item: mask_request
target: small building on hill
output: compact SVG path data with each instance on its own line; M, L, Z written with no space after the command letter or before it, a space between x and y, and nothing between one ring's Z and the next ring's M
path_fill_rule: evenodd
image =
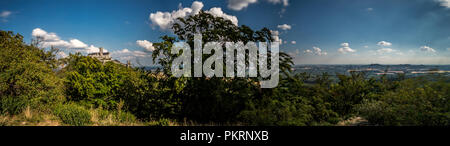
M99 52L95 52L91 53L88 54L89 57L92 57L97 59L103 63L110 62L111 60L111 62L123 65L126 65L122 63L117 60L112 60L112 57L111 57L109 52L104 52L104 50L101 46L99 49Z

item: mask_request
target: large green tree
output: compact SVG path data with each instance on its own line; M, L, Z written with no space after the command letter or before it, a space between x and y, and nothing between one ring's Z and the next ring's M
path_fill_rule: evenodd
M199 78L177 78L174 86L182 87L181 91L177 96L181 103L180 118L186 117L199 122L209 122L211 121L221 123L239 121L239 114L253 104L254 100L261 100L262 92L258 84L259 78L210 78L203 77ZM230 21L220 17L216 17L208 13L202 11L198 14L184 18L178 18L177 22L173 25L172 29L176 37L165 36L161 37L162 42L153 44L156 48L153 54L153 60L162 66L164 72L169 78L173 78L170 71L171 63L178 55L169 53L174 43L178 41L184 41L188 43L191 48L194 48L194 34L202 34L202 47L207 42L222 42L266 42L270 43L274 41L270 30L266 28L256 31L245 25L237 26ZM292 64L292 58L285 53L280 52L280 69L287 74L291 70ZM203 61L213 54L203 54ZM224 58L227 58L225 53Z
M53 70L56 66L56 59L52 51L45 51L33 45L27 45L23 40L23 36L16 34L10 31L0 31L0 106L0 111L3 113L15 114L19 112L26 106L40 106L38 103L49 104L53 102L64 100L62 82L55 74Z

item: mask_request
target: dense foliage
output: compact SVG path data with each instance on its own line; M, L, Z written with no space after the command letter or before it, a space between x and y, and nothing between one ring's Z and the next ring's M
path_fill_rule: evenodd
M89 112L83 107L79 106L75 104L68 104L66 105L59 105L55 108L54 113L57 116L61 119L63 123L72 125L77 126L81 126L86 125L90 123L91 116Z
M72 54L66 58L56 59L54 56L56 49L48 51L24 43L21 35L5 31L0 31L0 115L15 115L23 113L29 119L30 112L23 109L30 108L53 115L65 125L133 125L137 121L151 125L178 125L190 122L195 124L240 125L292 125L296 126L333 125L353 117L362 117L374 125L450 125L450 80L448 76L433 75L424 77L405 79L402 75L394 79L385 77L368 79L364 73L352 73L348 75L337 75L338 82L331 81L328 74L314 76L306 73L294 74L290 72L293 64L291 56L280 52L280 65L282 73L278 87L270 89L260 89L258 78L176 78L171 75L170 69L171 61L177 56L169 53L174 41L185 41L193 48L193 33L203 33L203 42L213 41L272 42L271 32L267 27L255 32L247 26L235 26L229 21L200 11L200 14L179 20L173 26L175 37L165 36L161 37L162 41L154 44L156 49L153 53L153 58L156 63L162 66L162 70L154 72L138 68L131 68L111 62L102 63L96 59L79 54ZM204 60L210 55L203 55Z
M34 46L25 44L21 35L11 33L13 32L0 31L0 101L0 112L14 114L20 113L26 106L37 106L40 104L50 104L64 99L62 87L62 80L56 76L53 71L56 60L51 51L46 52Z

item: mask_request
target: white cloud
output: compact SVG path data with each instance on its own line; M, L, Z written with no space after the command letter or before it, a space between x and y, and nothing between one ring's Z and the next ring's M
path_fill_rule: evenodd
M392 46L392 43L384 41L381 41L376 44L383 47L388 47Z
M56 33L50 32L50 33L40 28L34 28L32 32L32 37L36 38L40 37L42 42L40 42L41 46L42 47L47 48L53 46L53 47L69 49L83 49L81 50L76 50L79 51L90 53L93 52L97 52L99 51L98 47L96 47L93 45L88 46L88 45L77 39L71 39L68 41L62 40ZM106 52L108 50L104 49L105 53Z
M296 41L291 41L291 44L296 44Z
M120 61L124 62L132 60L135 60L140 57L141 58L150 56L149 55L149 54L143 51L133 51L126 48L122 50L119 50L111 52L111 56L114 58L116 58Z
M5 10L0 13L0 17L5 18L9 17L12 13L11 11L7 11Z
M370 11L368 12L375 10L372 8L368 8L365 10Z
M206 13L210 13L212 15L216 17L221 17L227 20L230 20L234 25L238 25L238 20L236 16L227 15L227 14L223 12L221 8L217 7L214 7L209 10L205 11Z
M349 53L353 53L357 51L349 47L349 43L342 43L341 45L342 47L338 49L338 52L344 54Z
M137 51L139 50L133 51L128 50L130 49L124 48L126 49L115 51L113 51L112 54L114 56L118 56L119 58L122 57L127 56L142 57L146 57L148 54L146 52L142 51Z
M136 56L140 57L144 57L148 54L146 52L140 51L133 51L133 54Z
M95 45L90 45L90 46L84 49L83 51L89 53L99 52L99 47L93 46ZM103 50L104 52L108 52L108 50L104 49Z
M190 8L182 8L181 5L178 10L170 12L162 12L158 11L155 13L151 13L149 17L149 18L153 25L159 26L161 29L166 30L171 28L173 24L177 21L177 18L184 18L189 16L198 14L202 9L204 5L203 4L203 3L198 1L194 1L191 6ZM205 12L217 17L221 17L227 20L230 20L234 25L238 25L238 20L236 16L232 16L224 13L221 8L217 7L214 7L209 10L205 11Z
M436 52L435 49L432 48L428 46L424 46L420 47L420 50L426 52L430 52L435 53Z
M285 6L289 6L289 1L287 0L266 0L269 2L273 4L277 4L282 3L283 5L283 6L287 7Z
M396 51L396 50L389 48L380 48L382 49L378 49L376 52L379 54L391 53Z
M158 12L150 14L150 20L151 20L153 24L158 26L162 29L167 29L169 28L171 23L173 23L174 19L170 13L166 13L160 12L158 10Z
M246 8L251 4L256 3L259 1L257 0L228 0L228 8L232 10L239 11ZM277 4L281 4L285 7L289 6L289 0L265 0L268 2L276 5ZM285 9L284 7L282 10L282 14L285 10Z
M313 47L314 52L315 54L320 56L325 55L327 55L327 52L323 51L319 48L317 47Z
M39 28L35 28L34 30L33 28L32 35L34 37L43 37L41 38L45 41L56 41L61 39L54 33L47 33L46 31Z
M228 0L228 8L232 10L239 11L247 7L248 7L249 4L255 3L258 1L256 0Z
M129 49L125 48L125 49L117 51L115 51L113 52L120 53L130 53Z
M441 3L440 4L440 5L445 7L450 8L450 0L436 0Z
M155 49L152 42L150 42L146 40L138 40L137 39L136 44L141 47L146 49L146 50L151 52L155 50Z
M380 49L376 50L375 54L377 55L381 55L391 53L398 52L395 54L399 55L397 54L402 54L402 53L394 49L390 48L388 48L392 46L392 43L385 41L381 41L376 44L381 47Z
M306 54L312 54L320 56L324 56L327 55L327 52L323 51L319 48L317 47L313 47L313 50L310 50L308 49L303 52Z
M290 30L292 27L290 25L286 24L281 24L283 25L278 25L277 28L284 30Z
M71 39L69 43L71 48L85 48L89 46L87 45L86 44L82 42L77 39Z

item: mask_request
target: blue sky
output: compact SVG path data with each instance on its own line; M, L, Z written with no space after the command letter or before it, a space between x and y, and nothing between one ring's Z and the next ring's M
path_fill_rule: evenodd
M266 27L274 31L278 31L278 36L283 43L280 47L281 51L287 52L294 56L296 64L368 64L372 63L391 64L450 64L450 0L300 0L215 0L201 1L185 0L181 1L171 0L75 0L1 0L0 5L0 29L22 34L28 44L34 36L44 36L47 43L42 46L56 45L64 51L59 55L64 56L71 52L79 52L86 53L94 51L99 47L103 47L110 52L114 58L124 62L129 59L135 65L151 65L152 42L160 41L159 37L166 34L172 35L167 26L173 23L173 18L186 16L194 14L197 9L208 11L219 17L223 17L231 20L236 17L238 25L247 25L254 29L259 29Z

